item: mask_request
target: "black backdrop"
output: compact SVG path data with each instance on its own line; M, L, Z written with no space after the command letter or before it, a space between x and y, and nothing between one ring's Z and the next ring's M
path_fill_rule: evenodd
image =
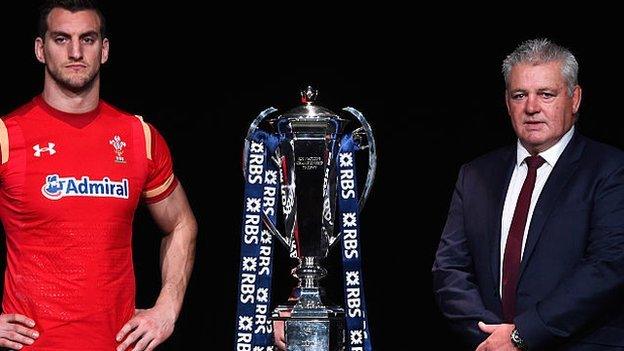
M246 15L238 11L203 12L190 5L180 7L151 5L149 1L108 2L104 7L108 20L112 54L102 73L102 98L125 110L142 115L162 132L172 149L176 173L184 185L199 223L196 263L184 307L173 336L160 350L210 349L231 350L233 343L242 187L240 165L242 141L251 120L265 107L274 106L283 111L298 104L298 89L311 83L320 89L320 103L335 111L347 105L360 109L372 124L378 143L378 177L361 219L366 289L373 340L377 350L414 350L435 331L442 334L440 349L457 347L437 311L431 292L431 266L448 207L455 178L461 164L493 148L515 141L504 107L500 61L522 40L545 35L574 50L581 65L580 81L585 90L578 128L589 137L622 147L622 122L618 103L622 74L617 68L618 59L603 43L617 37L608 30L594 27L591 32L567 27L496 25L489 20L448 21L425 25L417 24L428 14L412 15L400 9L373 9L372 13L337 14L333 8L283 8L286 14L246 6ZM36 23L36 2L15 5L0 12L0 30L4 37L0 59L0 114L8 113L41 91L43 70L32 54ZM159 290L158 251L160 236L144 208L136 216L134 238L138 307L150 307ZM284 250L278 249L274 301L285 301L292 281L288 277L289 266ZM324 282L334 300L341 301L337 249L327 263L334 271ZM488 28L475 29L477 22Z

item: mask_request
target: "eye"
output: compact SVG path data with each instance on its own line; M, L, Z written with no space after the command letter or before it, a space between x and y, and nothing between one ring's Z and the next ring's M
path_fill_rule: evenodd
M66 42L67 42L68 38L63 36L58 36L54 38L54 42L58 44L62 44Z
M522 92L516 92L511 94L511 99L514 100L520 100L524 98L525 98L526 94Z
M95 38L91 37L85 37L81 40L86 44L90 44L88 45L95 43Z
M541 95L543 98L547 100L556 97L556 94L549 92L542 92Z

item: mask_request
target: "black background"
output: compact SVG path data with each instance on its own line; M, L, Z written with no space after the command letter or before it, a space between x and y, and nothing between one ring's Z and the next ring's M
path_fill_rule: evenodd
M432 297L430 269L446 215L455 178L461 164L489 150L514 141L503 101L504 84L500 72L501 61L520 41L540 36L549 37L574 51L581 65L580 80L584 92L578 129L586 135L622 148L621 77L617 47L608 44L618 36L605 27L580 28L551 22L538 25L512 21L496 23L490 18L439 19L432 13L415 13L399 8L350 9L348 14L331 7L309 7L270 9L240 4L236 10L200 10L193 5L137 1L129 2L108 2L103 6L108 21L111 55L102 72L102 98L129 112L141 114L161 131L172 149L176 173L185 188L199 224L196 264L182 313L173 335L160 350L212 349L232 350L235 324L236 289L243 182L240 168L242 145L248 125L259 112L270 105L284 111L297 105L299 89L311 83L320 90L320 104L335 111L350 105L365 113L374 130L378 145L378 175L368 203L361 215L365 284L374 345L379 350L416 350L425 338L435 337L440 349L458 347L441 318ZM5 114L31 99L42 90L43 69L32 53L37 18L36 1L3 9L0 18L0 30L3 35L0 59L0 114ZM159 291L158 250L161 236L144 208L137 212L134 237L138 308L151 307ZM294 281L289 279L290 264L280 246L276 259L274 302L284 302ZM327 263L333 273L323 281L334 301L342 301L337 249Z

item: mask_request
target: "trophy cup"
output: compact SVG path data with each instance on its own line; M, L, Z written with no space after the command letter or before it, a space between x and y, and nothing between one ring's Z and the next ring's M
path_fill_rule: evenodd
M272 220L262 213L262 220L270 232L290 250L290 256L298 260L298 265L291 272L299 281L287 303L278 306L273 313L273 320L284 320L285 339L288 351L330 351L345 350L345 309L327 302L319 282L328 272L321 264L332 246L340 241L342 233L337 224L337 195L339 187L338 155L345 135L349 136L360 149L368 149L368 171L361 196L356 201L357 213L362 208L368 196L375 176L376 160L375 142L370 126L361 113L350 107L342 109L348 113L344 117L316 104L317 91L309 87L301 92L302 105L276 117L271 117L276 110L272 108L266 110L257 117L250 126L246 142L249 146L251 135L260 130L277 137L278 144L269 156L279 173L281 204L279 210L282 214L279 220ZM247 155L245 155L245 169L247 169Z

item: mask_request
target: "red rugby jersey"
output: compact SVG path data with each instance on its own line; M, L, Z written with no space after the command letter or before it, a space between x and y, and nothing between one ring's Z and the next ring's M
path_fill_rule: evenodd
M156 202L168 196L178 184L173 174L170 153L162 136L139 117L118 110L101 100L95 111L83 114L69 114L54 109L39 96L4 118L0 124L0 216L6 233L7 256L2 307L3 313L19 313L34 319L40 336L31 347L27 346L23 350L65 351L70 350L113 350L117 345L115 335L134 312L135 287L131 241L133 215L141 197L148 202Z

